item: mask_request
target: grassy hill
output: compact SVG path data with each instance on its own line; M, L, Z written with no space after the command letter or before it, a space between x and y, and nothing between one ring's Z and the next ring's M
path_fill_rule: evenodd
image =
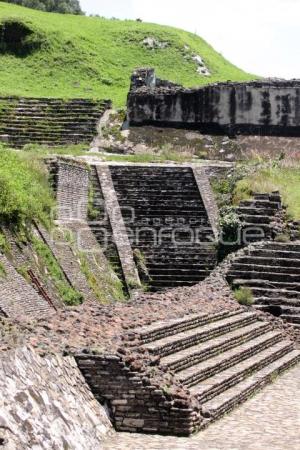
M47 13L0 2L0 95L45 96L69 98L78 97L111 98L117 107L125 104L130 74L134 68L144 66L154 67L160 77L189 86L195 86L217 81L254 79L253 75L247 74L227 61L202 39L194 34L170 27L132 21L124 21ZM193 55L201 55L212 76L204 76L197 73L197 63L191 59ZM167 45L163 48L148 49L142 41L149 37Z

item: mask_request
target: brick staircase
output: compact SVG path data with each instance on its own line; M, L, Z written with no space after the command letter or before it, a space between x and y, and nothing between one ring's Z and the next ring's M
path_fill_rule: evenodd
M258 318L257 313L246 309L240 309L209 314L188 315L180 319L158 322L132 331L130 337L133 347L145 354L145 351L159 359L157 363L164 371L172 371L175 375L175 380L190 390L190 397L199 401L202 418L196 429L203 428L213 421L225 414L244 401L273 380L278 374L300 361L300 351L295 349L293 342L287 339L280 331L273 329L271 323Z
M84 143L89 144L92 140L96 133L96 127L99 120L105 111L110 105L110 101L97 101L82 99L74 99L66 101L59 99L8 98L0 97L1 108L0 109L0 137L11 145L18 148L30 143L34 143L48 145L60 145Z
M133 250L138 249L144 257L146 266L150 276L149 289L153 291L174 287L194 284L204 279L214 267L216 262L216 252L213 240L213 232L191 168L185 167L175 167L119 166L110 166L112 178Z
M254 296L256 308L262 309L270 312L293 324L295 328L300 329L300 241L286 243L270 242L258 243L247 248L233 260L227 275L227 280L231 283L234 288L241 287L250 287Z
M263 194L253 193L253 199L240 202L237 212L242 223L242 229L256 227L261 230L261 234L260 238L254 238L255 241L267 239L272 237L272 228L271 224L274 220L275 216L282 210L281 197L277 191L270 194Z

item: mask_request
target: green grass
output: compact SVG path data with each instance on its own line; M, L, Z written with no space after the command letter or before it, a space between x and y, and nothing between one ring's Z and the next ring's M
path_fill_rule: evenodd
M234 203L237 204L242 200L250 197L251 192L268 193L278 190L281 194L283 199L283 203L287 206L287 210L290 217L295 220L300 220L300 169L299 165L295 164L295 167L265 167L261 169L257 169L255 172L244 179L238 182L234 194Z
M5 149L0 144L0 223L7 223L18 228L27 223L30 223L33 219L41 222L47 224L54 201L52 193L48 183L48 175L45 167L39 159L27 154L23 152L18 152Z
M9 20L20 21L33 31L29 44L33 50L23 57L0 53L0 95L8 95L69 98L74 97L111 98L116 106L124 106L129 85L129 79L133 69L137 67L148 66L154 67L159 77L177 82L187 86L196 86L218 81L234 80L241 81L256 78L244 72L227 61L201 38L193 34L179 29L155 24L87 17L46 13L0 2L0 23ZM201 55L212 75L207 78L196 73L197 64L190 59L185 59L184 45L189 46L189 52ZM153 37L162 42L168 42L168 46L163 49L149 50L140 43L147 37Z

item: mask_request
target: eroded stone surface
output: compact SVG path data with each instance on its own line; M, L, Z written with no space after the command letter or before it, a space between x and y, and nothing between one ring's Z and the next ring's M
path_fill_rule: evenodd
M76 450L100 448L101 442L106 434L111 431L111 424L104 409L94 398L75 363L72 357L52 356L42 358L29 348L24 348L1 354L0 371L0 439L4 444L2 448L6 450L51 449L72 449Z

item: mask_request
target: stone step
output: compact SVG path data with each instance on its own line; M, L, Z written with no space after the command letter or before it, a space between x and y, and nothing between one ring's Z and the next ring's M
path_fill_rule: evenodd
M242 312L231 317L226 318L217 322L203 326L181 333L176 334L175 336L167 337L145 345L144 348L154 355L166 356L179 350L184 349L218 336L227 332L243 326L248 325L256 320L256 313L252 312Z
M240 214L239 216L241 221L246 223L249 224L270 224L271 220L272 222L272 217L264 215L250 215Z
M250 249L252 250L248 250L249 254L249 256L254 257L259 257L270 258L274 260L275 258L299 260L300 258L300 252L287 250L289 251L280 250L264 249Z
M238 405L246 400L263 387L273 381L274 377L275 377L287 369L298 363L300 359L300 352L296 350L292 350L279 357L280 353L274 355L275 360L271 358L267 366L262 363L261 367L258 371L244 379L238 383L207 402L202 404L202 412L210 421L215 420L230 411Z
M212 267L208 267L201 265L188 270L175 268L174 269L173 264L168 267L166 266L162 269L155 269L148 267L149 272L151 277L153 277L157 280L172 279L172 277L186 279L184 278L196 279L200 275L206 275L211 268Z
M295 242L288 243L274 242L267 242L263 244L262 249L265 250L281 251L294 252L300 252L300 243L299 241L295 241Z
M262 208L241 207L240 208L239 206L236 210L237 214L248 216L246 215L253 216L267 216L271 217L274 216L274 210L273 208L262 207ZM276 212L277 210L277 209L275 210Z
M271 330L271 325L267 322L255 322L249 325L227 333L218 337L212 339L201 344L198 344L160 359L160 366L167 367L171 370L176 372L194 365L210 357L214 356L239 345L263 334Z
M244 257L239 257L236 264L249 264L255 266L269 266L290 267L294 267L299 269L300 259L284 258L258 257L260 256L242 256Z
M288 315L296 315L300 314L300 297L299 300L298 305L295 306L281 305L280 306L282 313Z
M233 270L227 275L227 279L230 281L237 279L252 280L267 280L271 282L275 282L283 284L283 288L284 284L293 283L298 283L300 287L300 279L298 274L285 273L285 272L281 273L271 272L266 272L255 270L244 271L242 270Z
M275 263L279 261L274 260L274 265L266 265L256 264L253 258L252 263L244 263L240 260L232 263L230 272L236 272L240 273L245 272L250 273L248 272L255 273L260 272L269 273L274 275L281 274L297 275L300 274L300 260L297 265L289 265L285 266L275 265ZM290 260L293 261L295 260Z
M279 202L274 202L267 200L247 200L240 202L239 208L240 207L245 207L256 208L256 207L260 208L264 208L281 209L281 206Z
M232 281L233 286L238 287L242 286L246 286L252 288L283 289L292 291L296 291L300 292L300 283L294 282L296 283L278 282L272 281L265 279L239 279L237 278Z
M298 314L283 314L279 317L284 320L285 320L290 323L294 324L295 323L300 325L300 309L299 307ZM300 308L300 305L299 306Z
M210 377L212 377L221 372L232 367L249 358L273 346L277 343L282 340L282 333L274 331L269 331L269 332L255 338L247 342L241 344L237 347L228 350L190 367L179 372L176 377L182 384L189 387L193 386Z
M215 322L219 320L235 316L241 313L242 309L237 309L235 310L231 310L219 312L212 314L203 313L201 314L190 314L177 319L157 321L151 324L131 330L127 335L128 340L137 339L144 344L152 342L168 336L171 336L184 331L189 330Z
M295 291L286 289L276 288L272 288L272 286L268 286L264 287L252 287L252 291L256 299L259 300L260 298L264 298L268 299L272 298L273 300L276 298L286 299L297 300L297 298L300 298L300 295L299 291Z
M292 299L281 297L255 297L255 305L258 306L278 306L280 307L282 311L286 311L291 310L294 308L297 309L300 305L300 294L298 298Z

